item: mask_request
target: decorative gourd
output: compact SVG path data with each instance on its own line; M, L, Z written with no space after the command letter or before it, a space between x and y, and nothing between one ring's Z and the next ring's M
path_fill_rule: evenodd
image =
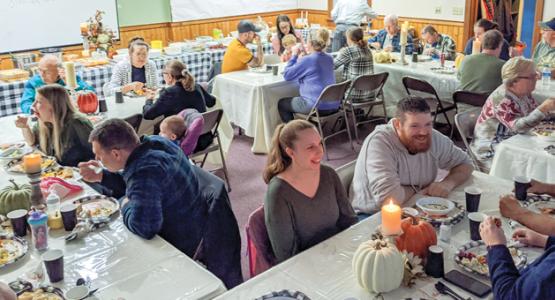
M454 65L457 70L460 66L462 62L465 57L465 55L460 53L459 52L456 56L456 58L454 64Z
M385 293L393 290L399 287L403 279L404 271L404 260L401 254L395 246L383 240L380 239L376 240L363 242L356 251L353 258L352 264L354 272L360 286L370 293Z
M411 252L420 257L426 259L429 246L437 244L437 238L435 230L432 225L415 217L411 216L402 220L401 226L403 233L402 235L396 238L396 244L399 251L406 250L407 252Z
M98 105L98 99L95 93L88 91L86 92L79 92L77 96L77 104L80 112L87 114L90 113L95 113L97 109Z
M12 185L3 188L0 192L0 214L5 215L11 211L18 209L30 209L31 186L29 184L17 185L13 179L9 179Z

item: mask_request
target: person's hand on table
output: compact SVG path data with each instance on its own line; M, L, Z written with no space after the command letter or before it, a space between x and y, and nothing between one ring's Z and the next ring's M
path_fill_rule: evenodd
M486 246L505 245L507 244L506 238L502 229L497 223L495 218L491 216L487 216L484 221L480 225L480 235Z
M126 93L130 91L135 91L143 89L144 85L144 83L140 82L132 82L122 87L122 93Z
M78 164L79 170L79 172L83 179L84 180L88 182L101 182L103 177L103 173L102 171L97 173L97 170L102 170L102 166L99 162L94 160L91 160L87 162L82 162Z
M29 118L25 116L18 115L16 120L15 122L15 126L22 129L29 128L28 121Z
M531 185L528 189L527 191L528 193L541 194L546 194L551 192L551 186L548 184L540 182L536 180L532 179L531 181Z
M444 182L432 182L432 183L419 192L421 193L430 196L441 197L446 198L449 194L453 188L453 187L450 183Z
M387 52L392 52L393 51L393 47L392 46L388 46L383 49L383 50Z
M381 44L378 42L372 42L374 43L370 43L370 46L378 50L381 49Z
M548 236L536 232L530 229L526 228L517 228L513 233L513 238L514 240L530 246L545 248L548 238Z
M145 95L146 99L152 100L154 99L156 94L156 90L152 89L145 89Z
M502 216L518 221L518 219L519 215L526 211L526 208L523 208L515 197L511 195L505 195L500 198L499 205L500 212Z

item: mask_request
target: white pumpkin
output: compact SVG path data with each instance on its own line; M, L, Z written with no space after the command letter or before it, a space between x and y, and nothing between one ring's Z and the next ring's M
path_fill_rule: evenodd
M374 293L385 293L394 290L400 286L403 278L404 270L404 261L401 253L397 250L396 246L382 240L365 241L360 245L354 255L352 263L354 272L360 286L369 292Z

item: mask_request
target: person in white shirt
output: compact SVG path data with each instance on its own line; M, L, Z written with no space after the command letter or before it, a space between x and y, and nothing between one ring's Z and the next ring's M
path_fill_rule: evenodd
M467 154L455 145L448 137L433 129L433 118L426 100L420 97L408 97L398 102L396 115L388 124L378 126L365 140L356 163L354 175L349 194L351 198L353 207L360 217L377 212L385 201L390 199L400 205L404 204L416 193L432 196L447 197L452 190L469 178L473 170L471 161ZM438 169L449 170L448 175L440 181L436 181Z
M345 34L350 27L359 26L364 16L374 19L378 16L369 6L366 0L337 0L331 13L331 16L336 26L332 44L332 52L337 52L343 47L347 45L347 42Z

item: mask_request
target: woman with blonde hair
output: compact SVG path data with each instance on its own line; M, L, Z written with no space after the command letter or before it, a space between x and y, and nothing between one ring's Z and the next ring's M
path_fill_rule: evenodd
M180 113L182 110L191 108L196 110L201 113L206 112L208 107L214 106L216 99L195 82L194 76L190 73L182 62L177 60L170 60L165 66L163 72L163 77L168 87L162 89L157 100L154 102L154 92L147 93L147 99L143 108L143 117L148 120L152 120L160 116L168 117ZM213 141L210 133L199 137L195 151L200 151L207 147Z
M323 28L312 32L308 43L307 44L308 55L299 58L300 49L296 48L284 71L284 79L287 81L298 81L300 88L300 96L285 98L279 100L278 105L278 111L283 122L290 122L294 117L294 113L309 113L316 103L321 93L327 86L335 83L333 58L328 54L324 52L329 43L329 34L328 30ZM323 115L331 114L337 111L341 101L335 102L328 102L321 104L318 108L320 114Z
M134 91L141 95L144 89L156 89L158 85L157 68L155 63L149 59L148 55L150 47L142 38L134 38L134 41L129 44L129 58L119 62L113 69L111 80L103 87L104 93L107 96L113 95L116 92L120 91L123 93Z
M44 153L50 156L54 156L61 165L68 166L77 166L79 162L87 161L95 158L91 145L88 141L89 135L93 128L91 122L84 116L76 111L65 88L57 84L50 84L37 89L37 93L35 101L32 106L32 110L39 120L32 128L29 126L27 117L18 116L15 125L22 130L23 135L26 141L30 145L38 145L40 150Z
M519 56L512 58L505 63L500 71L503 82L488 98L483 106L474 131L474 138L470 146L477 157L481 168L485 170L490 168L496 145L502 140L512 135L529 131L547 117L555 110L555 99L551 98L538 105L532 95L540 76L533 61Z
M265 214L265 221L270 241L277 261L281 262L314 245L340 232L355 223L357 219L349 201L345 190L337 174L332 168L320 164L323 154L323 149L320 136L313 124L303 120L295 120L285 124L281 124L276 128L266 166L263 175L264 180L268 185L264 206Z

